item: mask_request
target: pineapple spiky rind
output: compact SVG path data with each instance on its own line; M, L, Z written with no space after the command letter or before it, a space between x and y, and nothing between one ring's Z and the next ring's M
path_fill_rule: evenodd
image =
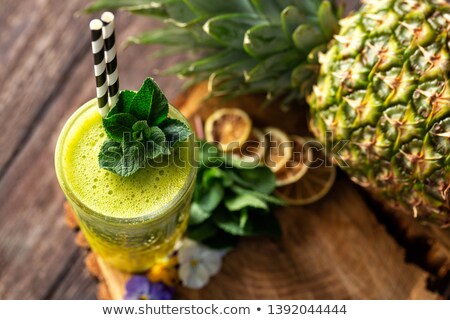
M450 191L450 58L449 52L450 8L444 1L421 0L394 0L372 1L366 0L364 5L356 14L341 22L341 29L324 57L318 83L308 100L311 106L311 127L315 134L325 140L348 140L342 152L342 159L346 163L343 167L350 175L354 181L382 195L392 204L402 204L416 216L427 217L448 225L450 213L449 195Z

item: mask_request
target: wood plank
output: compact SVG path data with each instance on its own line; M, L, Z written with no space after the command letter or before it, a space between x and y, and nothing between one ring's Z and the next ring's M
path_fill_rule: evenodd
M89 273L85 267L85 263L84 261L86 254L83 249L76 250L74 262L71 267L60 282L55 285L55 291L49 292L49 294L46 298L50 299L67 300L67 299L74 300L90 300L95 299L97 290L91 275Z
M55 90L61 86L74 64L88 48L89 42L89 32L79 33L87 28L86 19L75 19L73 13L84 5L87 1L78 0L67 2L54 0L44 1L18 1L13 5L8 4L2 7L6 15L1 24L0 31L0 51L2 55L0 67L0 85L2 89L0 93L0 127L9 135L0 135L0 144L2 148L0 155L0 177L4 174L5 168L19 151L20 145L29 138L32 131L36 127L36 123L45 112L48 103L54 98Z
M97 255L95 255L98 264L103 278L106 279L105 283L107 288L110 295L113 300L122 300L125 294L125 287L126 283L130 277L130 275L126 273L111 267L105 262Z
M54 149L57 137L64 123L77 107L95 95L95 88L92 67L92 58L86 45L74 68L59 87L58 79L43 78L47 91L54 96L46 106L47 110L40 118L26 143L15 156L14 161L0 182L0 299L38 299L50 296L57 299L64 290L63 286L53 295L48 290L55 288L54 281L61 281L62 286L69 285L61 275L67 274L71 268L77 268L79 273L85 272L80 264L72 265L71 257L77 252L72 235L65 226L61 215L64 198L55 177L53 163ZM154 50L150 48L132 47L119 55L120 78L122 87L137 89L147 75L151 74L155 68L166 68L174 62L170 59L151 61L146 57ZM118 33L119 41L123 41L127 36L155 25L147 19L132 17L124 13L118 13ZM180 86L178 79L167 77L156 77L158 82L170 97L175 97ZM87 34L86 27L90 18L83 15L77 25L78 29L68 28L76 37ZM9 100L7 107L10 111L14 107ZM15 108L15 113L20 114L25 110ZM77 10L89 1L83 1L83 5L78 4ZM7 142L1 141L2 146ZM20 122L21 127L26 125Z

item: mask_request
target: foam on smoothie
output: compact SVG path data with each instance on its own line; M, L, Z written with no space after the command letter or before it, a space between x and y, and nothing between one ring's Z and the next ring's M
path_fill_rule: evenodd
M133 218L149 214L161 208L173 199L182 188L187 179L190 169L187 163L182 166L173 165L159 168L147 166L129 177L122 177L99 167L98 162L98 155L101 147L106 138L102 125L102 120L95 103L78 117L68 133L67 140L63 150L63 171L76 197L82 201L84 205L93 210L104 215L121 218ZM188 157L188 149L179 149L179 159L184 160Z

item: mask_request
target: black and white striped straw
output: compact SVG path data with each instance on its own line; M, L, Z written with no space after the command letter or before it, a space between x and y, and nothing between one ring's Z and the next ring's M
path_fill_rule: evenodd
M89 26L91 31L92 43L92 50L94 58L94 70L96 81L96 94L98 102L99 111L102 117L106 116L109 110L108 103L108 87L106 67L104 49L104 41L102 35L102 31L103 23L99 19L95 19L90 22Z
M109 12L104 12L101 17L103 24L102 33L103 31L104 47L108 82L109 100L109 107L110 109L114 107L118 99L119 93L119 83L118 70L116 50L115 41L115 30L114 17L113 13Z

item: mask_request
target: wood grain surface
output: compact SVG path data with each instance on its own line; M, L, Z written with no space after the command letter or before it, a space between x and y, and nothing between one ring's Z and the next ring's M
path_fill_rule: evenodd
M55 0L0 0L0 125L2 132L0 141L0 299L95 299L96 281L89 277L83 266L83 252L74 244L74 235L64 224L62 213L64 198L55 177L53 163L54 149L57 137L65 121L80 105L95 95L92 58L90 52L88 25L90 19L99 15L84 15L77 17L73 14L88 4L88 0L59 1ZM351 297L408 298L417 286L422 286L425 274L415 266L404 262L404 251L385 231L383 226L378 223L358 192L345 178L341 178L332 193L339 205L351 201L356 204L354 209L333 211L329 201L299 211L292 209L279 215L286 230L283 240L277 242L261 239L246 240L226 258L223 272L202 291L183 291L181 296L193 298L284 297ZM179 93L181 82L174 77L159 77L155 71L173 65L175 58L153 60L148 57L156 48L132 47L118 55L121 88L137 89L146 76L153 75L172 101ZM129 35L157 26L157 22L141 17L133 17L120 11L117 15L117 35L120 43ZM241 282L245 278L253 281L241 289L233 289L232 285ZM274 255L271 263L262 264L266 255ZM290 278L281 278L282 270L288 270ZM376 272L369 265L376 266L382 271ZM349 7L354 7L357 1L351 0ZM246 258L247 252L253 252L252 258ZM271 275L268 279L261 274Z
M69 2L53 0L29 1L0 1L0 126L5 134L0 135L0 249L0 299L95 299L95 281L87 277L81 262L80 251L73 242L73 234L65 227L61 214L64 198L55 177L53 159L56 140L65 121L80 105L95 96L95 86L88 28L88 23L95 15L75 17L74 13L88 4L87 0L74 0ZM155 69L163 69L174 64L173 59L150 60L149 56L155 48L133 47L119 53L120 82L123 88L137 89L147 75L155 75ZM117 14L117 33L119 43L134 33L157 26L156 22L122 13ZM180 81L175 78L154 76L171 100L179 93Z

